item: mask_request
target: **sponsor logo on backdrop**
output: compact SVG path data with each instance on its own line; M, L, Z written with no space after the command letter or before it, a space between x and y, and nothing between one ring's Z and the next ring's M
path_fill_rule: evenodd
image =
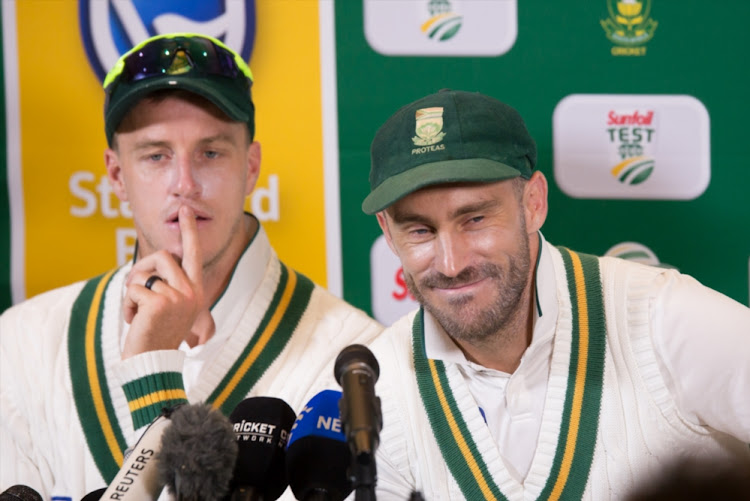
M384 55L480 56L498 56L504 54L514 45L517 35L517 0L490 1L484 0L400 0L396 1L364 0L364 19L366 40L374 50Z
M611 50L612 55L621 56L642 56L646 54L646 43L652 38L657 27L658 23L650 17L651 5L651 0L606 0L609 17L600 21L608 39L616 45Z
M674 266L661 262L654 252L649 248L641 243L633 242L622 242L611 247L605 254L605 256L611 256L641 263L642 264L675 269Z
M710 183L710 136L709 115L702 103L693 97L682 95L592 95L576 94L562 98L553 112L553 159L555 180L562 191L575 198L689 200L699 197Z
M407 313L419 307L418 303L408 291L400 261L388 246L384 236L380 235L375 241L370 251L371 297L373 317L385 325L389 325Z
M607 131L609 139L615 148L620 160L611 170L611 174L621 183L634 185L639 184L647 180L653 171L655 164L655 160L646 153L653 141L656 130L654 126L654 110L641 111L637 110L610 110L607 116Z
M429 0L427 3L427 9L429 13L429 19L423 23L420 29L428 38L441 42L452 39L460 29L462 25L462 16L452 11L451 3L447 0Z
M180 0L79 0L79 19L84 47L91 66L99 79L103 81L107 71L113 66L119 56L141 41L151 36L173 32L197 32L220 39L230 47L239 52L246 61L251 57L255 34L255 0L202 0L198 2L187 2Z

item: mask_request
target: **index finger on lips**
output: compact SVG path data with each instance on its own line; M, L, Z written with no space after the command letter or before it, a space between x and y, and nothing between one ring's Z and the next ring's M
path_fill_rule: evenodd
M179 221L182 243L182 249L183 253L182 260L182 267L188 277L193 283L202 284L202 258L197 230L197 226L194 212L188 206L182 206L179 211Z

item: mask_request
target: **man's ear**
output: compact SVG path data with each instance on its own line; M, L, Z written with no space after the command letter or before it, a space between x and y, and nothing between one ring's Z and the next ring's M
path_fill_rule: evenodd
M392 237L388 223L387 219L387 215L385 210L376 213L377 220L380 227L383 233L387 243L390 248L394 254L398 255L392 241Z
M118 153L109 147L105 152L104 157L107 174L108 179L113 191L121 201L128 201L126 188Z
M261 146L259 142L253 141L249 146L247 152L247 167L246 188L245 195L247 196L251 194L255 187L259 178L261 161Z
M542 226L546 219L548 211L548 186L545 176L539 171L535 171L524 187L523 203L527 230L529 234L536 233Z

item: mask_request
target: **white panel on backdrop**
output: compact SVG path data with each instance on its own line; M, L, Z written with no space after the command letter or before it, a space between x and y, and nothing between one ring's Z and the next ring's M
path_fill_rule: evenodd
M388 246L385 237L381 234L371 246L370 257L372 308L374 318L386 326L391 324L405 314L419 307L419 305L407 290L400 261Z
M561 190L570 196L580 198L690 200L698 197L707 189L710 179L710 133L708 112L703 104L691 95L568 95L557 104L553 117L554 177Z
M365 34L369 44L377 52L388 55L476 56L497 56L505 53L514 45L517 35L517 0L364 0L364 14Z

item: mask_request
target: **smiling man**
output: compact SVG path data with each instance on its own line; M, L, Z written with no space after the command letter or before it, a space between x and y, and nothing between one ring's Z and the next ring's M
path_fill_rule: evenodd
M387 329L370 347L381 365L376 391L382 396L383 429L378 450L378 498L405 499L418 490L426 499L593 500L619 499L678 458L696 456L735 461L750 468L750 309L673 270L648 266L613 258L599 258L550 245L539 232L548 214L546 178L536 169L536 147L516 109L479 93L446 90L424 97L398 110L377 132L371 146L370 193L362 205L364 212L375 215L390 247L400 260L409 289L422 306Z
M105 80L106 171L115 194L130 204L138 240L135 261L94 279L48 292L6 310L0 319L0 492L13 484L27 484L47 499L77 499L112 482L128 450L162 409L185 403L206 403L228 415L246 396L280 397L297 412L312 395L314 379L322 372L331 373L334 359L346 345L371 341L383 327L360 311L316 285L278 259L260 222L242 208L260 176L261 146L255 139L254 105L251 99L252 74L242 58L216 39L194 34L173 34L150 38L122 56Z

